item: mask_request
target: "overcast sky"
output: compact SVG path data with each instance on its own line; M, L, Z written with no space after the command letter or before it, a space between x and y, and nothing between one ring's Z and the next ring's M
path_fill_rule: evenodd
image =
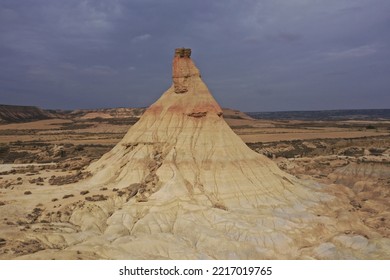
M0 0L0 104L34 105L43 108L60 109L116 107L145 107L155 101L171 84L171 65L174 49L178 47L192 48L192 56L212 94L222 106L248 111L311 110L332 109L390 108L390 0L219 0L210 1L168 0Z

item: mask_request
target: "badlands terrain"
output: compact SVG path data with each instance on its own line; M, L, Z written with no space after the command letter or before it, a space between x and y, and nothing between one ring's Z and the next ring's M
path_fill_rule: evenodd
M107 109L64 112L29 109L30 116L4 107L0 129L0 259L390 259L390 119L333 119L311 120L287 119L255 119L239 111L220 108L202 81L188 49L178 49L175 54L173 65L173 85L163 96L147 109Z

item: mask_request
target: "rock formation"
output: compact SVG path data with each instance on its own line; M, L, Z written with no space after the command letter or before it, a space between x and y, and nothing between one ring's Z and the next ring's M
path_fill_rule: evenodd
M0 104L0 123L17 122L22 122L39 120L52 118L54 116L49 112L41 109L37 107L31 106L4 105Z
M76 257L77 251L91 258L134 259L329 259L350 258L389 258L390 242L363 225L347 200L345 190L302 181L282 171L269 159L251 150L230 128L223 119L222 111L202 80L199 72L190 57L191 49L176 49L173 61L173 84L142 116L119 143L99 160L90 165L86 171L91 177L78 183L61 188L57 192L63 194L72 192L75 196L61 202L62 209L68 213L67 217L46 214L51 223L63 223L61 230L35 233L35 238L44 243L47 249L23 257L30 258Z

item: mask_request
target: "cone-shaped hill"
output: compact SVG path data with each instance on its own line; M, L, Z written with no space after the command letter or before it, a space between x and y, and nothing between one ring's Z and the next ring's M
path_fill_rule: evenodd
M236 259L389 258L389 240L381 237L361 223L357 214L351 211L346 192L333 187L322 186L312 182L304 182L282 171L269 159L251 150L230 128L224 120L221 109L202 80L199 71L191 59L191 49L176 49L173 61L173 84L157 101L148 108L140 119L113 149L88 167L90 177L75 184L61 187L57 192L88 193L89 197L77 195L60 206L69 213L67 218L51 215L50 220L63 226L51 231L34 233L36 238L45 243L48 249L23 257L29 258L76 257L76 251L91 258L134 259Z
M222 110L210 93L207 87L201 79L199 71L191 60L189 49L177 49L173 62L173 84L156 102L147 109L141 118L128 132L115 148L89 167L89 171L93 174L93 184L113 184L119 188L130 187L135 189L137 201L161 204L161 203L186 201L207 206L213 206L227 209L239 207L252 209L268 205L293 204L298 196L309 197L302 188L293 184L294 178L280 171L271 160L251 150L231 129L223 119Z

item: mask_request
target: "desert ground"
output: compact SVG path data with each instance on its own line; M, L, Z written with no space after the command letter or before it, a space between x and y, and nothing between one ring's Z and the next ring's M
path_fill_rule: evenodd
M74 183L88 176L85 168L115 146L120 141L131 126L138 120L138 116L122 114L114 114L112 109L110 114L98 111L81 113L63 118L4 124L0 126L0 259L22 258L48 248L51 242L34 238L30 233L50 231L54 228L58 231L70 232L74 230L69 223L66 228L59 221L68 221L74 208L89 201L103 201L113 196L121 196L125 194L115 188L76 192L70 183ZM251 149L270 158L283 170L297 177L327 185L327 192L348 198L348 211L356 213L364 225L378 235L386 238L390 236L390 121L386 120L365 121L347 120L340 121L256 120L238 111L224 109L225 119L230 126ZM81 259L102 258L93 254L80 251L73 251L62 254L62 258ZM63 195L54 197L42 195L55 188L61 188ZM361 235L370 238L365 232L345 231L346 235Z

